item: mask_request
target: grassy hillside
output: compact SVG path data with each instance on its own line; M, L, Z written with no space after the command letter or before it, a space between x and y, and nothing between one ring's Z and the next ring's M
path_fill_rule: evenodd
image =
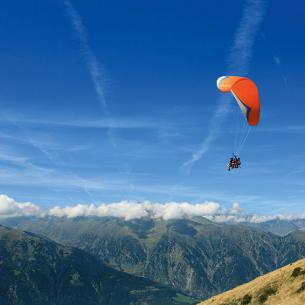
M19 305L124 305L128 304L133 305L173 305L194 304L194 300L173 290L152 282L146 279L133 276L107 267L97 258L80 250L58 244L52 241L33 234L0 226L0 304Z
M305 258L294 263L257 278L249 283L240 286L234 289L217 296L213 297L199 304L202 305L305 305Z

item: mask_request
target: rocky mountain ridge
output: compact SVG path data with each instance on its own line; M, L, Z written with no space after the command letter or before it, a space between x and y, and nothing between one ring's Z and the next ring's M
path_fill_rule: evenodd
M237 286L275 269L297 260L305 255L305 236L302 240L303 233L301 231L297 237L293 234L281 237L259 229L241 225L217 224L203 218L170 220L166 221L158 219L140 219L128 221L118 218L107 217L101 218L85 218L47 218L23 220L13 224L18 228L44 235L60 243L80 248L100 258L103 263L115 269L146 278L200 298L206 298Z
M81 250L59 244L31 233L0 226L0 304L19 305L122 305L179 305L194 304L195 300L166 287L148 280L118 271L103 265L99 259Z

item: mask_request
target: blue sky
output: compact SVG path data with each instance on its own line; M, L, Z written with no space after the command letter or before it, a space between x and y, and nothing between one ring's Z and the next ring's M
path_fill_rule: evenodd
M300 213L304 211L305 180L305 157L304 86L305 22L302 15L305 6L302 0L282 1L163 1L72 1L30 0L26 1L5 1L0 12L0 104L0 192L21 201L31 201L46 207L84 203L112 202L121 200L182 201L192 202L215 201L226 207L237 201L247 213ZM242 123L242 116L236 118L236 105L232 99L222 97L216 86L216 78L227 73L243 73L255 80L260 89L262 108L260 125L252 131L241 152L242 166L240 170L228 173L225 168L236 137L235 127L236 121ZM206 149L194 162L190 161L201 149L206 142ZM233 51L236 44L241 48L241 52ZM220 110L220 119L215 113Z

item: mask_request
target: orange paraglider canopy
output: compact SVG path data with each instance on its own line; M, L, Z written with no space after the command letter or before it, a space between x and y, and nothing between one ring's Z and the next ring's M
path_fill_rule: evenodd
M250 126L255 126L258 124L260 115L260 102L259 93L256 85L253 81L249 79L244 77L234 76L222 76L217 81L217 85L218 89L222 92L227 92L231 91L248 122Z

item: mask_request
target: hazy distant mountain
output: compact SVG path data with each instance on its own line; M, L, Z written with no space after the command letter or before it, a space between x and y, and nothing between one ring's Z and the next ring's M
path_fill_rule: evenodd
M159 305L194 304L194 300L146 279L137 277L114 270L102 264L100 260L84 251L61 245L33 234L6 228L0 225L0 304L7 305L112 305L144 304Z
M285 220L275 219L277 220L272 220L264 222L256 223L251 222L245 223L243 224L253 227L261 229L267 232L270 232L277 235L284 236L294 231L299 230L304 230L305 228L305 219Z
M96 255L106 264L118 270L145 277L157 282L165 284L190 294L204 298L222 292L254 278L305 256L305 242L300 237L296 238L292 235L282 237L246 226L215 224L203 218L172 220L168 221L149 219L126 221L116 218L78 218L74 219L58 218L42 218L28 221L24 219L14 224L24 229L42 234L61 243L78 247Z
M208 300L199 304L200 305L305 305L305 258L294 263L272 272L258 278L248 283L226 292L220 295L215 296Z

